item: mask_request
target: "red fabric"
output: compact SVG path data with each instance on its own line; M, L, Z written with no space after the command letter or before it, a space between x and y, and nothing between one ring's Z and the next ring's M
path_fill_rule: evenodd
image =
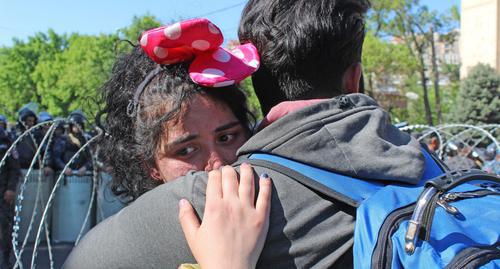
M188 20L149 30L144 32L139 39L140 45L148 56L154 61L159 64L173 64L186 61L192 61L189 68L189 73L192 80L197 84L209 87L221 87L235 84L249 76L258 69L260 62L260 58L254 45L250 43L238 46L230 51L219 46L223 43L223 37L220 29L208 20L202 18Z
M258 128L259 130L264 128L275 121L281 118L290 113L294 112L303 108L327 100L325 99L311 99L313 100L308 100L288 101L282 102L272 108L262 121Z

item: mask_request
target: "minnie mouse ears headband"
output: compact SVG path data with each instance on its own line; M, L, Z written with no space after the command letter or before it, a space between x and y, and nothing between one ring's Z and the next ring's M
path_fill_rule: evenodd
M223 37L219 28L206 18L188 20L157 28L146 31L140 36L139 41L143 50L152 60L160 65L176 64L182 62L191 61L188 72L193 82L206 87L222 87L235 84L249 76L259 68L260 58L257 50L253 44L249 43L237 46L231 50L220 47L223 42ZM149 82L162 70L160 66L148 74L145 79L136 90L134 97L130 102L126 112L130 116L136 116L140 95Z

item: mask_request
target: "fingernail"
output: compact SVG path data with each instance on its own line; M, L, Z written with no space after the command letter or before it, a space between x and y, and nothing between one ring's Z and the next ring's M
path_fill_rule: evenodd
M260 175L260 179L269 179L269 175L267 173L263 173Z
M247 167L250 165L246 162L244 162L240 165L243 166Z
M179 202L179 207L183 207L187 205L188 201L185 199L181 199Z

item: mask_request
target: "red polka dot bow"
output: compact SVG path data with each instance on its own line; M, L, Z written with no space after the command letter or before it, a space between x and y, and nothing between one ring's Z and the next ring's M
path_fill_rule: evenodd
M231 50L227 50L219 46L223 43L223 37L220 29L208 20L203 18L188 20L149 30L144 32L139 39L141 46L147 55L154 61L159 64L172 64L187 61L192 61L189 67L189 73L192 80L199 85L210 87L222 87L235 84L249 76L258 69L260 62L260 58L254 45L250 43L238 46Z

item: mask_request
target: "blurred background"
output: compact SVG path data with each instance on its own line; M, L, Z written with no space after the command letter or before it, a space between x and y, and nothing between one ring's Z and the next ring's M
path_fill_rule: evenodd
M0 1L0 172L1 193L15 205L13 213L0 206L0 242L3 248L13 247L7 258L0 259L5 268L16 267L59 268L72 248L91 227L123 208L127 202L111 194L109 170L99 159L99 148L92 143L101 133L95 125L95 116L99 109L99 87L107 80L117 56L132 49L125 39L135 44L142 31L188 18L206 17L219 26L225 38L224 46L230 47L238 44L237 31L240 14L247 1L214 0L150 1L37 1ZM500 0L374 0L367 18L367 31L362 58L364 90L390 112L393 124L415 136L424 143L453 169L477 168L496 174L500 173L498 140L500 136ZM240 84L247 95L249 106L258 119L262 118L259 103L253 91L251 80L247 79ZM9 167L12 158L19 159L20 167L19 175ZM7 232L9 224L14 233Z

